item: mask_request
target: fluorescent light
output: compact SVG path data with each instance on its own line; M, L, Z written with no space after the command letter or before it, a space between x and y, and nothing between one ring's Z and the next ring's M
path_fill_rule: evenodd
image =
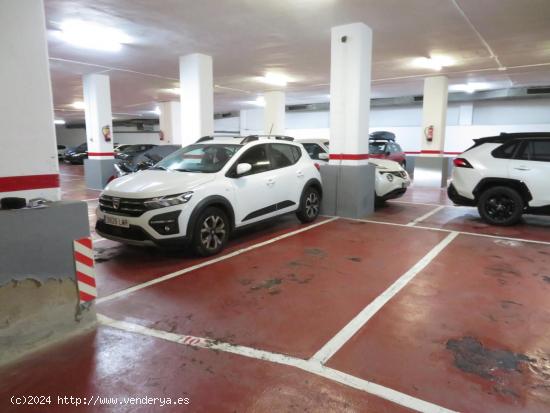
M81 110L85 109L85 105L83 101L76 101L71 104L71 105L73 108Z
M151 111L153 113L160 116L161 115L161 111L160 107L156 106L158 107L155 107L155 109Z
M65 120L61 119L55 119L54 122L54 124L60 125L64 125L66 123Z
M65 41L76 46L84 48L108 51L117 51L121 49L123 43L128 43L132 41L125 33L117 29L100 25L96 23L76 20L69 20L61 23L61 38Z
M485 90L490 89L490 85L488 83L476 82L470 82L472 83L462 84L458 84L449 86L449 90L451 91L458 92L473 93L479 90Z
M168 92L173 94L180 95L181 93L181 89L179 88L172 88L167 90Z
M287 84L290 80L287 76L281 73L269 72L267 72L264 76L258 79L264 83L276 86L286 86Z
M256 106L265 107L265 98L262 96L258 96L255 100L249 101L245 102Z
M451 57L442 55L433 55L430 57L422 57L416 58L412 61L412 65L416 67L425 68L440 71L444 67L451 66L456 62Z

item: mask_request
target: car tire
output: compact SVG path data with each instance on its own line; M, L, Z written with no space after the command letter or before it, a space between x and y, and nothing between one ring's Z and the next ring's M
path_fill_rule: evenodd
M222 209L215 207L208 207L199 214L193 233L192 244L193 251L198 255L205 257L214 255L223 250L229 237L230 225L227 215Z
M525 204L522 198L518 192L512 188L504 186L495 186L484 191L479 198L478 203L478 210L480 215L484 221L492 225L507 226L516 224L522 216Z
M303 192L300 203L300 209L296 213L297 218L303 223L309 223L315 220L318 216L320 212L321 201L321 197L319 192L314 186L308 186Z

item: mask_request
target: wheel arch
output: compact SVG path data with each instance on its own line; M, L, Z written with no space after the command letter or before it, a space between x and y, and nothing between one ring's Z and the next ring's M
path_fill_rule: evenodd
M223 210L227 215L229 219L230 223L230 230L232 231L235 227L235 217L234 210L229 200L223 196L217 195L212 195L200 201L195 207L190 217L187 227L187 232L191 237L196 224L198 218L202 211L209 207L217 207Z
M479 198L484 191L491 187L499 186L503 186L508 187L517 191L520 195L527 206L529 202L533 199L530 191L525 183L519 180L506 178L484 178L477 184L473 191L475 197L476 203L479 199Z

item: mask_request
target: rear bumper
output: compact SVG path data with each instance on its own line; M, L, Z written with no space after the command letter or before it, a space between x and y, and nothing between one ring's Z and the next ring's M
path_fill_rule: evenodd
M449 199L454 203L458 205L469 206L476 206L476 202L474 199L470 199L463 196L459 195L456 189L452 183L451 183L447 190L447 194Z

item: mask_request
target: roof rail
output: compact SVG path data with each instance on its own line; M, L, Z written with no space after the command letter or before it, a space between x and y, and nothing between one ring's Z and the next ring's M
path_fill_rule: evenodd
M395 141L395 134L391 132L387 131L376 131L369 134L369 140L380 140Z
M255 134L257 135L250 135L245 137L241 142L241 144L245 144L254 141L258 140L261 138L272 138L278 140L290 141L294 141L294 138L289 136L281 135L277 135L273 134L269 135L259 135Z
M204 142L206 141L213 140L216 138L229 138L242 139L243 137L239 135L216 134L215 134L213 135L203 136L196 141L196 143Z

